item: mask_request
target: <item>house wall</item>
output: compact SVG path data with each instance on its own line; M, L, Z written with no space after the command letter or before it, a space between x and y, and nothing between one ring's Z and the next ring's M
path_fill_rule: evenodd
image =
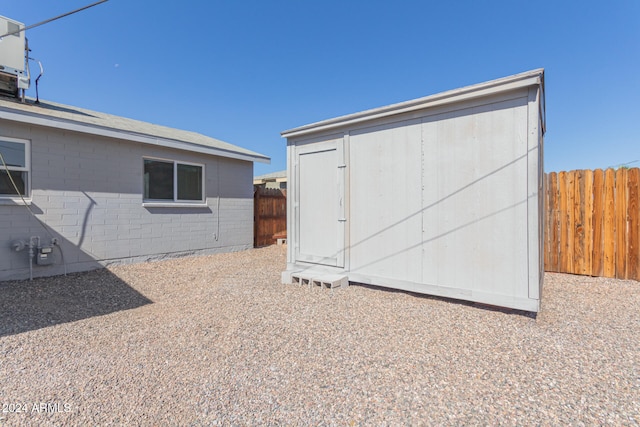
M125 263L191 254L204 254L252 248L253 222L252 162L186 152L178 150L34 126L29 126L0 121L0 136L31 140L31 160L32 200L30 208L60 242L63 256L57 248L53 249L55 263L51 266L33 266L33 277L64 273L63 258L68 272L81 271L115 263ZM154 157L205 164L206 207L144 207L142 203L143 175L143 157ZM29 278L29 258L26 250L17 253L11 249L11 242L39 236L43 244L49 244L52 238L23 205L0 203L0 280Z

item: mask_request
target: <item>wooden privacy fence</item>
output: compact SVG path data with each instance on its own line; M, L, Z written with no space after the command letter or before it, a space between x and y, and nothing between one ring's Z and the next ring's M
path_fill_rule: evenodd
M546 271L640 280L640 168L626 169L622 168L615 170L581 170L566 172L550 173L545 176L546 184L546 204L545 247L544 262Z
M275 233L286 232L286 190L272 189L257 187L254 191L254 247L259 247L276 243L276 239L273 237Z

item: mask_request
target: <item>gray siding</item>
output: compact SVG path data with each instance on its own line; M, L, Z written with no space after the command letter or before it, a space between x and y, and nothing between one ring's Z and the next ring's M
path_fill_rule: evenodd
M288 146L289 189L288 210L288 266L282 277L283 282L291 282L294 276L317 280L326 275L346 276L351 281L537 312L540 307L540 289L544 272L541 261L543 200L542 183L542 159L544 115L543 70L534 70L527 73L402 103L311 124L284 132Z
M152 145L135 143L40 127L19 125L2 121L0 136L28 139L31 143L32 210L49 228L54 237L60 240L67 271L81 271L109 264L137 261L189 254L202 254L246 249L252 247L253 225L252 162L186 152ZM143 157L154 157L205 164L206 207L146 207L142 206ZM0 280L29 277L29 263L27 251L15 252L10 249L11 242L18 239L27 240L32 236L39 236L46 245L52 239L24 206L0 204ZM60 274L64 271L59 251L53 249L57 262L52 266L33 266L33 277Z

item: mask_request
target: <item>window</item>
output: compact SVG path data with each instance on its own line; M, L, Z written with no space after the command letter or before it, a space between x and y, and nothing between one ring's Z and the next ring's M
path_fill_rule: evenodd
M10 198L29 197L30 193L30 182L29 178L30 172L29 168L30 164L30 152L29 141L4 137L0 137L0 153L2 156L0 159L0 198Z
M143 198L144 202L174 203L178 202L187 203L204 203L205 199L204 194L204 165L193 164L167 160L153 159L144 159L144 191Z

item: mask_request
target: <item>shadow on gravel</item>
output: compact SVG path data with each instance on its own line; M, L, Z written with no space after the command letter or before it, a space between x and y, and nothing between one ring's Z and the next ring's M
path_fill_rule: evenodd
M31 281L27 280L0 282L0 337L6 336L88 318L140 307L154 302L144 296L106 269L100 269L87 272L52 277L38 278Z
M496 312L501 312L505 314L516 315L536 319L537 317L537 313L491 305L444 297L431 295L391 288L355 282L349 282L350 286L359 286L383 292L398 293L406 294L418 298L442 301L463 306L471 306L481 310Z

